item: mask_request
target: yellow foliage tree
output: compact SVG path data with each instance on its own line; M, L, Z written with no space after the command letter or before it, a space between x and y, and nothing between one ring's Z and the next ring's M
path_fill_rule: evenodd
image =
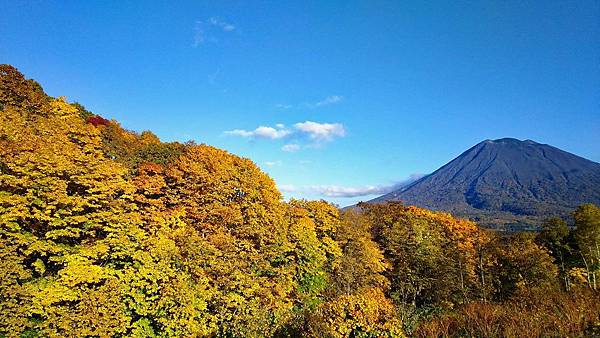
M35 326L49 336L80 336L84 331L102 328L107 335L125 331L126 316L123 305L118 302L113 266L131 245L137 217L131 206L133 186L124 179L126 171L119 165L105 158L102 149L102 141L96 128L83 122L75 108L59 98L37 107L42 110L24 109L6 102L0 118L0 184L1 188L0 199L0 241L15 261L10 270L4 272L9 282L3 286L2 295L11 300L1 303L14 305L1 313L0 324L12 332L19 332Z
M206 145L190 145L176 161L165 166L146 164L140 166L138 176L134 179L138 192L137 200L145 219L156 213L183 212L183 219L190 227L190 234L197 239L197 243L190 243L186 250L195 251L210 283L215 289L215 294L208 303L220 334L239 336L268 336L285 321L293 304L290 294L293 290L293 271L282 259L281 253L289 246L284 218L285 206L272 180L264 174L250 161Z
M401 324L396 317L396 311L392 302L388 299L380 288L367 288L358 293L350 295L343 295L321 305L309 319L310 336L315 337L343 338L348 337L403 337Z

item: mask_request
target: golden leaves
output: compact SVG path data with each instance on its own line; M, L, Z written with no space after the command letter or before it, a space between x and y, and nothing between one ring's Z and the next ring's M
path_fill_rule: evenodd
M289 325L297 308L310 309L338 297L332 289L332 274L346 254L339 243L352 241L356 247L352 254L377 275L364 285L384 285L378 274L386 268L380 253L364 229L355 235L341 220L336 207L324 202L298 201L284 202L273 181L249 160L206 145L163 143L151 132L134 133L88 112L82 106L69 104L64 98L53 99L12 69L0 67L0 110L0 274L0 331L18 334L26 332L53 337L106 336L234 336L257 337L270 336ZM385 330L389 302L381 292L368 291L334 301L365 317L360 321L376 330ZM373 295L379 304L367 303ZM357 308L368 305L366 313ZM338 233L343 227L348 235Z
M335 338L340 338L363 335L367 336L388 337L403 337L401 323L396 319L395 312L395 308L391 301L387 298L380 288L368 288L362 290L358 293L350 295L342 295L326 303L322 304L310 318L311 328L313 336L323 336Z

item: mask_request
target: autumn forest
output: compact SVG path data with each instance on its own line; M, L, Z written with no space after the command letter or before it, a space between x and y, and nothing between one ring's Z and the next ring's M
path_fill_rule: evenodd
M150 131L133 132L88 110L81 104L48 96L37 82L27 78L11 65L0 66L0 337L443 337L447 336L490 337L585 336L600 334L600 208L591 204L581 205L569 219L548 218L540 231L509 234L485 230L473 222L396 202L365 204L342 210L324 201L284 200L273 180L249 160L204 144L163 142Z

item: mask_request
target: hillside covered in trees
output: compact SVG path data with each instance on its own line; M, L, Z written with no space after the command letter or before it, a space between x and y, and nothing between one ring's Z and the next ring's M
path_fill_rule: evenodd
M201 143L163 143L152 132L137 133L123 129L116 121L109 121L64 98L48 97L37 82L29 80L10 65L0 65L0 337L386 337L419 336L579 336L594 332L600 318L599 272L600 208L591 204L580 206L573 215L574 231L561 218L548 219L539 235L520 233L507 238L479 228L475 223L446 214L396 203L358 205L360 210L341 211L324 201L284 200L272 180L251 161Z

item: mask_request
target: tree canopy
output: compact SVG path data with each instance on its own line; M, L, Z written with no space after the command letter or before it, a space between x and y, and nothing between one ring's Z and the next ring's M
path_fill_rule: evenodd
M358 210L341 210L325 201L283 200L273 181L251 161L205 144L164 142L151 132L134 132L87 110L83 105L46 95L41 86L7 65L0 65L0 337L393 337L430 332L448 318L431 317L440 314L464 315L455 309L483 311L488 307L476 308L477 303L542 308L546 301L539 292L551 293L568 304L584 294L587 300L598 299L596 276L600 267L600 211L596 205L582 205L574 214L574 231L561 219L548 220L539 236L528 234L503 236L480 229L474 222L400 203L360 204ZM600 309L588 312L577 325L587 325Z

